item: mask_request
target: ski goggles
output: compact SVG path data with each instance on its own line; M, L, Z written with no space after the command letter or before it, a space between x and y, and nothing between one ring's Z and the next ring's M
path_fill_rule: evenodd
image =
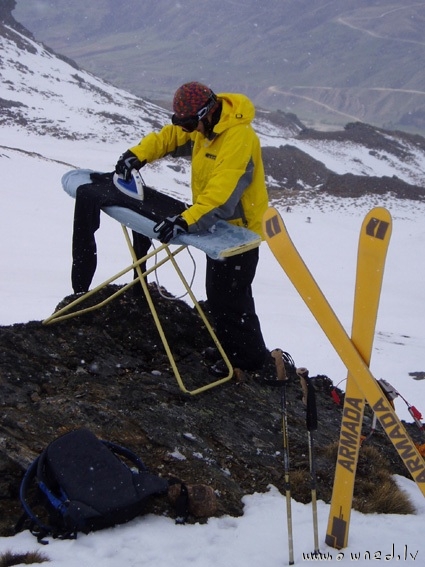
M194 115L189 116L185 117L180 117L173 113L171 120L173 125L179 126L185 131L189 133L194 132L198 126L199 122L207 115L214 106L217 100L216 95L211 95L206 105L202 108Z

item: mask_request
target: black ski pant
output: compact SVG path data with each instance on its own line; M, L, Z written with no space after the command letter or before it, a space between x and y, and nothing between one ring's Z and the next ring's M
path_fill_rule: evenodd
M217 336L233 366L245 370L254 370L260 368L264 363L267 351L262 334L259 320L255 310L255 305L252 293L252 283L254 278L259 257L259 248L222 260L213 260L207 256L206 277L206 291L209 308L213 317Z
M139 212L137 200L122 193L113 185L112 174L92 174L92 183L79 186L76 192L74 215L72 250L73 258L71 276L72 286L75 293L87 292L90 286L97 266L97 251L95 233L100 225L100 212L103 207L116 205L125 207ZM133 231L132 235L134 248L137 258L141 258L146 255L151 245L150 238ZM142 265L142 271L146 268Z

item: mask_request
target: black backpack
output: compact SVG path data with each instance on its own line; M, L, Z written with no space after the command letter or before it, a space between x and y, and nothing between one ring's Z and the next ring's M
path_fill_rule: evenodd
M82 428L63 435L48 445L39 457L28 468L22 480L20 490L20 498L24 513L15 530L29 529L39 542L47 543L42 539L49 535L55 538L76 538L78 532L86 533L129 521L144 512L147 501L151 496L166 494L170 485L180 481L176 479L168 480L149 473L141 460L131 451L123 447L107 441L100 440L87 429ZM183 523L187 514L187 487L182 483L177 512L179 523Z

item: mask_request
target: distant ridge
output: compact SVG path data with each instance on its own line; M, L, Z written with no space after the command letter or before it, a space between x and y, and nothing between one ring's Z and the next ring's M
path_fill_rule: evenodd
M308 126L328 130L357 120L385 128L425 133L425 81L423 73L425 58L425 3L396 4L390 0L348 0L342 3L336 0L273 0L260 4L255 0L240 2L225 0L218 5L207 0L197 0L188 10L185 3L165 0L152 4L146 0L102 0L101 4L74 0L71 5L66 0L27 2L18 0L14 15L39 39L57 51L74 59L84 68L120 87L152 100L168 102L174 89L185 80L200 79L223 91L235 90L246 92L258 106L294 113Z
M170 121L170 112L162 107L114 86L83 70L75 62L55 53L52 49L40 43L8 13L0 13L0 47L3 56L0 60L0 70L3 80L0 84L0 122L3 128L19 129L29 135L50 136L59 140L89 140L103 144L113 144L119 142L122 148ZM300 198L321 199L324 193L334 196L356 198L369 194L390 195L399 199L423 200L425 196L425 139L417 135L381 129L358 121L346 124L344 128L329 132L320 131L307 127L295 114L258 108L254 124L261 139L268 186L272 200L285 199L290 205ZM170 160L168 167L176 184L186 186L190 183L187 161ZM9 147L7 130L3 130L4 142L0 141L0 147L17 152L22 149Z

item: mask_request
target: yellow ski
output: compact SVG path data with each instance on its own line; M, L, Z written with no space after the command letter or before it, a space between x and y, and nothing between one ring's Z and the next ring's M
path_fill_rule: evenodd
M351 340L302 259L295 246L290 238L282 219L277 210L271 207L265 213L263 219L263 228L266 239L275 257L305 302L339 355L358 388L371 407L404 463L409 472L425 497L425 462L379 385L371 373L356 346ZM383 230L383 226L377 224L374 231ZM353 411L360 411L363 404L359 404L359 408L353 407Z
M374 208L365 217L360 231L357 261L357 269L351 339L364 361L369 367L372 349L386 257L392 229L392 220L389 211L384 208ZM362 392L349 372L347 379L343 415L330 511L325 541L330 546L340 549L347 546L357 463L359 454L365 401Z

